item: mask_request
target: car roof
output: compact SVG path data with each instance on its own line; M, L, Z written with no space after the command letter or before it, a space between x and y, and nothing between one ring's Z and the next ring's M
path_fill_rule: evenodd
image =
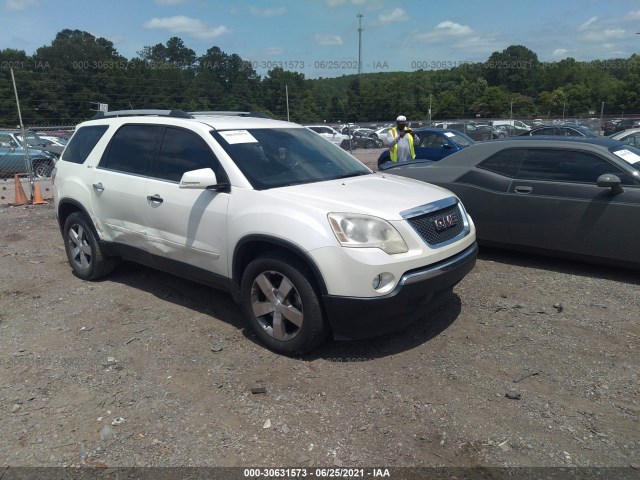
M513 142L513 146L523 146L522 143L533 142L532 146L540 146L536 144L542 141L548 142L549 146L560 146L565 147L569 144L574 143L578 146L578 144L590 144L607 148L619 146L623 146L624 142L606 137L574 137L555 135L539 135L535 136L522 136L508 137L504 139L497 139L490 143L508 143Z

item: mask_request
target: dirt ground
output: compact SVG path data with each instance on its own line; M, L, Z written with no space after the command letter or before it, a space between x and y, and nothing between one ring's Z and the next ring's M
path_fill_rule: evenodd
M452 299L433 314L399 333L358 342L330 342L302 358L282 357L263 348L243 324L240 311L227 294L137 265L125 264L103 282L85 282L71 275L51 204L25 207L0 207L0 466L246 466L265 467L549 466L624 467L637 474L640 464L640 275L635 272L481 248L477 266L456 288ZM378 152L356 152L367 164L375 160Z

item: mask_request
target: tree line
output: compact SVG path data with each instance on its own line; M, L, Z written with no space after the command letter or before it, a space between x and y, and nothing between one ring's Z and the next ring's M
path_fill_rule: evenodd
M273 117L298 122L360 122L389 120L401 113L414 120L457 118L488 118L583 117L605 115L623 116L640 113L640 56L583 62L569 58L556 62L541 62L535 53L522 45L514 45L493 54L484 62L437 66L446 68L431 69L426 64L413 71L353 74L330 78L309 79L302 73L278 66L259 76L251 63L214 45L199 56L178 37L172 37L164 44L146 46L131 60L119 54L111 41L80 30L66 29L58 33L50 45L38 48L31 56L22 50L0 49L0 125L13 126L19 121L11 75L13 71L19 97L23 120L26 125L75 124L91 116L99 103L108 104L110 110L141 108L179 109L187 111L225 110L258 111Z

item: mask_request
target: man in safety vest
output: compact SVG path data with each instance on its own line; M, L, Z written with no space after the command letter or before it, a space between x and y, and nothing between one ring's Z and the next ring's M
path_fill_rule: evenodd
M397 126L389 130L387 136L387 146L389 147L390 159L393 162L415 160L414 137L413 131L409 128L407 128L407 121L405 116L401 115L396 118L396 124Z

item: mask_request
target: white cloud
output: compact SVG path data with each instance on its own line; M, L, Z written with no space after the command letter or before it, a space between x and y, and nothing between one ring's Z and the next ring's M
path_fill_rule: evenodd
M252 15L256 16L269 17L281 15L287 13L287 8L283 6L282 7L272 8L263 8L251 7L249 11Z
M584 31L589 29L598 19L599 18L595 16L589 19L589 20L578 27L578 31Z
M587 41L601 42L609 40L621 39L627 36L626 31L620 28L610 28L605 30L592 31L580 36L580 39Z
M314 37L315 42L320 45L343 45L342 37L336 35L316 34Z
M384 14L379 14L378 19L380 23L385 24L405 21L409 19L408 15L406 13L403 9L399 8L395 8L395 9L388 13Z
M281 55L285 52L282 48L278 47L269 47L264 50L264 55L269 56L277 56Z
M445 21L438 24L434 30L427 32L416 34L414 38L418 41L430 42L445 41L443 40L454 38L469 37L474 34L474 30L469 27L450 21Z
M557 58L563 58L567 57L569 52L568 50L563 48L559 48L559 49L554 50L551 55L552 57Z
M154 18L144 23L144 27L148 29L163 29L175 34L183 34L200 39L207 40L212 39L229 32L228 28L222 25L217 27L211 26L200 20L184 16L173 16L175 17Z
M640 20L640 10L636 10L638 11L631 11L626 15L624 19L627 20L632 21L636 21Z
M39 0L6 0L5 5L5 9L11 11L22 11L30 8L39 6Z

